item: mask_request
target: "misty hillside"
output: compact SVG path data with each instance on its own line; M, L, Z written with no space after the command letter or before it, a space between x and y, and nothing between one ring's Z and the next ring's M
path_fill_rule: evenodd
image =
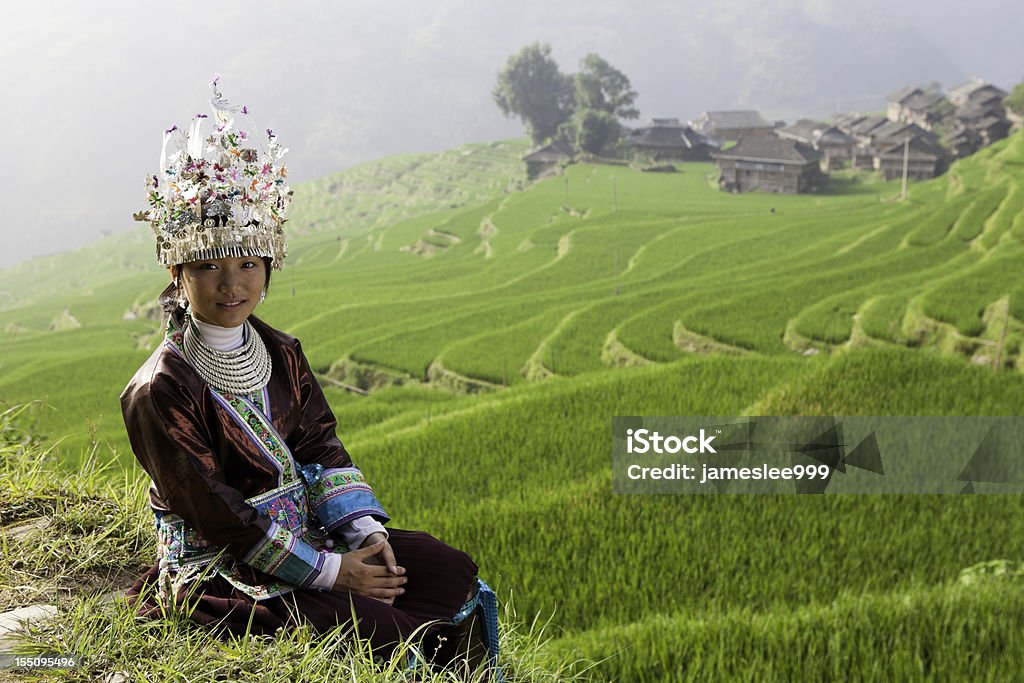
M696 117L702 110L742 106L761 109L770 119L825 115L836 108L874 110L884 106L884 96L910 83L939 82L948 88L977 74L1007 89L1020 80L1024 50L1011 20L1020 12L1009 0L989 0L964 6L915 0L891 4L873 0L852 4L829 0L738 0L718 4L653 1L624 4L607 0L553 5L535 0L512 4L447 0L427 4L404 1L380 5L313 3L287 9L253 3L242 6L182 3L173 14L154 6L101 12L72 4L57 13L27 5L16 8L2 30L0 86L14 95L0 114L0 129L11 132L0 180L9 189L0 267L25 257L79 245L131 226L131 213L142 205L142 179L157 163L161 130L206 108L208 78L220 70L227 96L247 103L260 125L273 125L291 151L288 164L296 181L319 177L362 161L400 153L443 150L466 142L519 136L520 123L502 118L490 95L496 74L509 55L532 41L549 42L564 71L572 72L585 54L596 51L629 76L638 92L641 117ZM250 37L224 51L225 35Z

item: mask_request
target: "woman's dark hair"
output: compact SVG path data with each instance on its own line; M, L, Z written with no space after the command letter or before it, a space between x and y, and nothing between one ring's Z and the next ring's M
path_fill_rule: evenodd
M176 264L174 268L175 279L168 284L157 298L163 312L169 315L173 315L177 310L181 308L179 293L176 284L180 280L181 274L182 264ZM272 258L263 256L262 259L265 265L265 284L264 289L269 292L271 280Z

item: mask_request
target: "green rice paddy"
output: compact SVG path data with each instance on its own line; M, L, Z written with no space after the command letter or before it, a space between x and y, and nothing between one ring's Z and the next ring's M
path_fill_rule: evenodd
M1024 284L1019 275L1024 265L1024 134L1019 133L897 198L899 186L861 176L838 177L822 196L731 195L713 189L713 165L683 164L677 173L646 174L621 167L582 165L527 186L518 175L522 142L475 146L442 155L385 160L296 188L295 239L259 316L299 338L337 413L340 435L400 527L423 528L472 554L500 593L513 594L519 615L552 614L562 633L550 647L603 662L597 670L610 680L1005 680L1020 671L1024 592L1017 574L963 571L986 561L1022 559L1024 502L1018 496L623 496L611 492L609 427L613 415L1020 415L1024 407ZM93 443L128 467L133 463L120 418L117 395L160 338L146 311L165 283L143 228L82 250L0 271L0 401L44 400L31 424L71 463ZM352 381L359 371L371 394L351 394L326 379Z

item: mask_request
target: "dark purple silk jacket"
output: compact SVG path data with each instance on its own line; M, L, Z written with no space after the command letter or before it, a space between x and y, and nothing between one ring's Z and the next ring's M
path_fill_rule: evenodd
M244 583L265 583L274 579L306 587L318 576L323 563L318 550L307 545L300 534L288 535L268 516L258 511L245 500L281 486L287 478L286 455L277 450L277 460L260 444L259 429L248 429L237 413L232 414L179 352L181 317L173 319L166 339L138 371L121 394L122 410L132 450L152 480L151 505L158 518L165 514L176 514L205 542L225 549L232 556L246 564L251 576ZM360 476L335 431L337 422L303 353L299 341L251 316L249 320L266 345L274 368L264 396L270 423L289 448L296 468L315 463L321 465L326 474L344 467L346 477ZM341 485L329 493L335 498L321 506L320 520L330 531L354 517L371 514L382 522L388 519L365 483L355 496L339 496ZM358 505L347 503L358 498Z

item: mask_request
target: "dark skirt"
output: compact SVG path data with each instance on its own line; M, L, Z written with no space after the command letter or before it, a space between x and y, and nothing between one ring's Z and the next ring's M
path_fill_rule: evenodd
M356 631L361 638L369 639L376 655L389 658L395 645L407 638L429 621L447 622L462 606L475 586L477 566L467 554L443 543L423 532L389 529L389 540L398 564L406 569L405 593L397 597L391 606L376 599L349 593L298 589L284 595L257 602L218 575L208 578L185 600L193 586L186 586L179 591L176 604L193 610L190 617L193 621L235 633L272 634L279 628L290 628L305 622L318 632L325 632L341 624L351 624L353 612L356 617ZM126 594L140 616L158 618L162 613L156 595L157 567L153 566L138 579ZM440 626L433 626L421 632L435 637ZM424 652L431 647L424 641ZM145 600L139 599L145 590Z

